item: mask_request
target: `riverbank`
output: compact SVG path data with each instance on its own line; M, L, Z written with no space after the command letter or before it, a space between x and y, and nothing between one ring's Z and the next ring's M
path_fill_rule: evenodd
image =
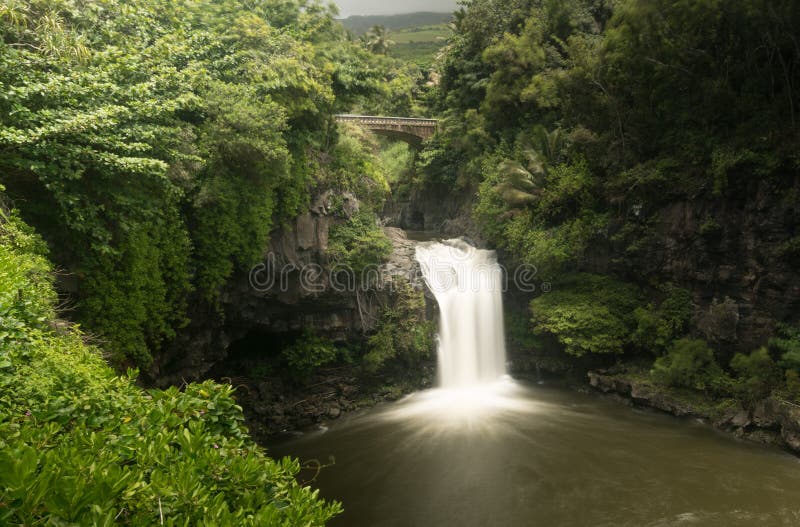
M287 379L275 376L249 376L241 374L229 377L219 377L217 381L230 384L236 388L235 397L239 405L244 409L245 421L251 436L262 445L275 436L305 429L339 419L346 414L372 407L379 403L395 401L410 393L432 387L436 377L436 362L428 361L417 371L398 372L391 376L368 375L356 367L345 365L321 369L303 384L294 384Z
M769 397L746 407L733 399L714 399L696 390L668 388L655 384L645 370L633 367L616 369L588 371L589 384L598 391L616 396L628 404L660 410L679 417L694 417L707 422L715 428L728 432L739 438L763 444L778 446L800 456L800 405L774 397Z

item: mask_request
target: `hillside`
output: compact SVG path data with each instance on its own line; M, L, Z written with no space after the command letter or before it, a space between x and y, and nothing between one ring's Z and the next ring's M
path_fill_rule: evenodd
M394 43L390 51L391 56L407 61L413 62L423 68L430 67L438 53L446 43L447 39L452 35L452 31L448 24L437 24L435 25L419 26L390 31L388 36Z
M357 35L361 35L374 26L381 25L390 30L396 30L449 23L452 17L452 13L432 12L417 12L415 13L393 15L368 15L364 16L358 15L338 20L343 26Z

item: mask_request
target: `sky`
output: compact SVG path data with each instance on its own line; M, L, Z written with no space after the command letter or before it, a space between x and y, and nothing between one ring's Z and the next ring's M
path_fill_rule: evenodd
M339 6L341 18L345 18L352 15L379 15L408 13L421 11L444 12L454 11L457 6L457 0L333 0Z

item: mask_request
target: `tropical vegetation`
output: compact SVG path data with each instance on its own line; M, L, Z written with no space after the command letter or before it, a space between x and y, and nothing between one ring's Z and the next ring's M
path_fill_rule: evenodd
M539 279L553 289L530 302L530 318L539 343L551 342L570 356L651 357L653 377L666 384L703 388L749 400L774 392L795 394L799 370L791 357L798 319L789 314L772 345L736 357L720 343L706 341L695 325L692 294L649 265L648 257L660 249L655 227L663 205L683 201L738 200L753 177L789 188L799 166L800 50L797 45L800 5L792 1L664 0L486 0L471 2L455 14L453 33L438 66L442 78L430 100L441 116L441 129L420 155L421 185L445 185L478 195L473 218L487 239L498 246L510 261L536 266ZM723 228L710 216L698 230L697 237L712 244ZM792 258L791 240L777 258Z
M56 318L56 296L45 242L20 220L18 213L4 204L0 209L0 446L0 522L4 525L154 525L275 526L322 525L341 510L340 504L323 502L314 491L301 485L294 478L301 466L293 459L272 460L249 439L240 408L232 397L232 387L208 382L163 390L144 390L136 385L136 370L120 375L108 366L101 353L78 328Z

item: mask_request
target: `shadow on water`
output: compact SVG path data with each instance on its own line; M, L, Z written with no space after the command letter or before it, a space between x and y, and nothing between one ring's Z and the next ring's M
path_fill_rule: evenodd
M661 526L684 525L721 526L800 526L800 460L785 453L744 443L720 434L702 423L624 407L598 396L581 394L560 388L524 385L507 380L489 387L421 392L397 403L342 420L324 432L311 433L269 449L272 456L293 455L303 460L336 458L334 466L323 469L315 483L325 498L342 500L346 512L331 525L385 527L454 526Z

